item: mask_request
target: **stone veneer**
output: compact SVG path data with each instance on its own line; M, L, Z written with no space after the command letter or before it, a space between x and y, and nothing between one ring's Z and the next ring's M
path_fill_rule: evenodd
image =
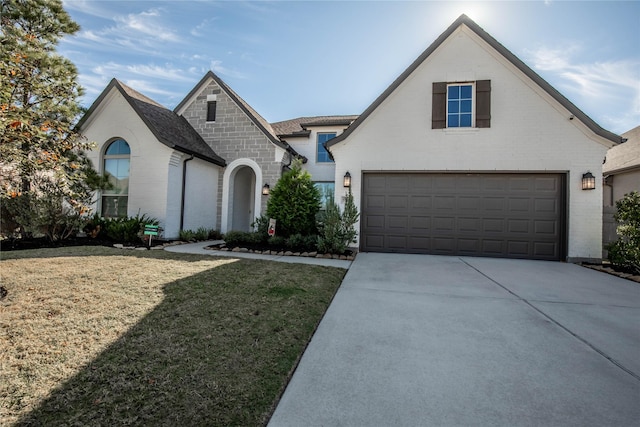
M186 119L203 138L211 148L229 164L236 159L248 158L256 162L262 170L263 182L256 182L256 187L261 188L265 182L273 186L277 182L281 175L284 162L288 162L288 155L284 159L276 160L276 147L262 131L228 95L212 80L197 96L193 102L184 110L183 115ZM207 95L217 95L216 116L216 122L207 122ZM217 228L220 229L222 213L222 190L224 169L220 170L218 196ZM262 201L261 213L265 212L267 199L265 196Z

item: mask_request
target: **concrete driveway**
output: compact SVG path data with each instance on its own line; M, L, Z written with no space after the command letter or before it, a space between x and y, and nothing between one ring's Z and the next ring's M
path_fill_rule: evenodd
M293 426L621 426L640 425L640 284L571 264L525 260L361 253L355 260L302 359L268 426Z

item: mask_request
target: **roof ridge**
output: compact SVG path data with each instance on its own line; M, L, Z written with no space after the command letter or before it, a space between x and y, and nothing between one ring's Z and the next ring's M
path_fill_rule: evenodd
M330 147L344 140L367 119L370 114L385 100L438 48L459 28L464 25L511 63L589 128L594 133L615 143L620 143L622 138L618 135L604 129L600 126L552 86L497 40L466 15L462 14L421 53L365 110L354 123L350 126L340 135L327 142L325 146Z

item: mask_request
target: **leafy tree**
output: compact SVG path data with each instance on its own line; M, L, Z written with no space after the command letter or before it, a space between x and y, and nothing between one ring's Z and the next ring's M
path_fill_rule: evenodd
M619 267L633 271L637 274L640 274L640 193L635 191L625 195L622 199L616 202L617 211L614 218L618 224L616 231L619 237L617 241L607 246L609 254L609 258L613 265Z
M3 209L3 216L7 215L20 226L23 235L41 231L53 239L65 237L68 233L58 233L55 222L72 222L87 213L92 190L104 184L94 171L90 162L82 152L92 146L77 134L73 127L82 110L78 101L83 92L77 81L77 70L71 62L56 52L57 42L66 35L73 35L80 28L64 10L60 0L2 0L0 38L0 197Z
M267 217L276 219L276 234L286 237L296 234L307 235L316 234L316 216L320 208L320 192L314 184L309 173L303 170L301 161L297 160L293 162L291 170L285 172L272 190L267 206Z

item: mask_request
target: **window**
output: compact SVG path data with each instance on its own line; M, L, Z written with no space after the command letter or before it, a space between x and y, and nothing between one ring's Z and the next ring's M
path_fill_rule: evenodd
M122 139L117 139L110 143L105 152L104 157L104 173L108 178L112 188L102 191L102 204L101 208L103 217L127 217L130 162L130 148L127 142Z
M207 104L207 118L206 120L210 122L214 122L216 119L216 111L217 101L208 101Z
M461 85L448 85L447 90L447 128L462 127L472 127L473 123L473 85L469 84L465 84Z
M453 83L439 82L433 83L432 102L432 129L457 128L489 128L491 120L491 80L480 80L475 82Z
M323 144L331 139L336 137L336 133L318 133L317 138L317 163L326 163L333 162L328 152Z
M324 210L327 202L334 200L335 188L335 182L314 182L314 186L319 189L321 197L321 210Z

